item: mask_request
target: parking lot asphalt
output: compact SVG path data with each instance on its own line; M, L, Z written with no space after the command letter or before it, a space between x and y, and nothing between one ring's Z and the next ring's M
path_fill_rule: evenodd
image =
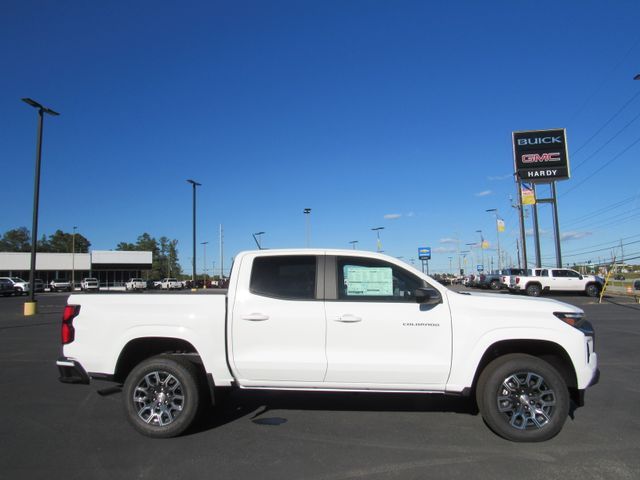
M59 337L61 310L69 294L40 294L38 314L30 318L22 316L23 297L0 298L0 402L3 408L0 435L0 478L57 479L154 479L158 478L221 479L296 479L319 480L360 479L455 479L636 479L640 478L640 371L640 306L625 298L611 297L601 304L588 297L566 295L558 299L582 307L595 328L601 372L601 382L587 391L585 407L577 409L557 438L541 444L515 444L499 438L486 427L471 400L418 394L360 394L261 392L234 392L222 408L212 409L193 432L182 437L157 441L139 435L128 425L123 412L121 392L108 388L111 384L95 382L88 386L60 384L55 362L60 353Z

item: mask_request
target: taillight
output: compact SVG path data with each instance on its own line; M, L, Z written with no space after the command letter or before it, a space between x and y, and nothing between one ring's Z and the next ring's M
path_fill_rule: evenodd
M520 282L520 277L516 277L515 282L517 284L521 283Z
M63 345L68 344L74 341L75 335L75 330L72 323L74 318L79 314L80 310L80 305L68 305L64 307L61 330L61 340Z

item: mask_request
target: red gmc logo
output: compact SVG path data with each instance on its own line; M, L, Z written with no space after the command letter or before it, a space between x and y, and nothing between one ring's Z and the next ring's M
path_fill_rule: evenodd
M537 163L543 163L561 161L560 155L561 156L560 152L553 152L555 153L530 154L526 154L522 155L521 160L522 158L522 163L526 164Z

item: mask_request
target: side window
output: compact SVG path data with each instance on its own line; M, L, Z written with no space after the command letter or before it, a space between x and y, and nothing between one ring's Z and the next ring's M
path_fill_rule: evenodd
M415 289L427 286L426 283L406 270L379 260L358 258L342 257L338 259L338 299L356 301L361 300L387 302L415 302Z
M572 278L579 278L580 276L580 274L579 273L572 270L566 270L566 276Z
M299 300L315 300L316 276L316 257L311 255L299 256L268 256L255 258L253 262L250 283L250 291L257 295L286 299Z

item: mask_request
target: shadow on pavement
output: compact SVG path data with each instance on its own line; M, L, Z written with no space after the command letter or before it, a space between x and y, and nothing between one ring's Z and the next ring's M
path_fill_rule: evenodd
M285 410L383 412L448 412L472 415L479 414L474 397L451 396L440 394L409 393L405 394L395 393L309 392L233 390L217 406L204 409L199 420L189 433L198 433L230 423L247 416L254 423L262 425L279 425L287 422L287 418L277 417L263 417L266 413L276 410Z

